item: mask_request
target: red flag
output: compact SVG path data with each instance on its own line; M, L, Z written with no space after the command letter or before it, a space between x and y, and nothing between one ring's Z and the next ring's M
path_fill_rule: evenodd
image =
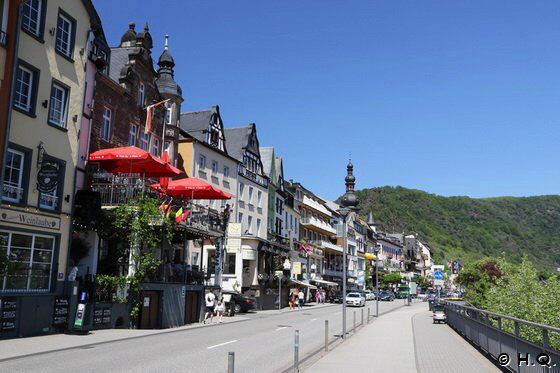
M184 212L179 216L177 216L175 220L176 220L177 223L181 222L186 220L191 212L191 210L188 210Z
M300 251L303 251L308 254L312 252L313 248L312 246L307 243L303 242L300 247Z
M146 107L147 113L146 115L145 132L146 133L152 130L152 115L153 105L149 105L151 106Z

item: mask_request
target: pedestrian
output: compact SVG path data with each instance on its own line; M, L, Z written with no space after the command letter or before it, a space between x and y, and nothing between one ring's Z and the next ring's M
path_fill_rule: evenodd
M205 325L208 318L210 318L210 323L214 322L213 321L215 304L216 302L216 298L214 294L209 290L211 289L206 289L205 300L205 316L203 322Z
M219 300L216 302L215 309L217 316L217 321L218 323L222 323L224 321L222 320L225 309L225 305L223 296L220 296Z
M300 289L298 293L298 308L301 309L303 308L304 300L304 293L302 289Z
M315 295L316 300L315 298L317 304L321 303L321 293L319 289L317 289Z
M324 289L322 289L321 292L321 302L324 303L325 303L326 297L326 293Z
M289 305L289 309L292 310L294 309L295 299L295 295L293 287L292 289L290 289L288 304Z

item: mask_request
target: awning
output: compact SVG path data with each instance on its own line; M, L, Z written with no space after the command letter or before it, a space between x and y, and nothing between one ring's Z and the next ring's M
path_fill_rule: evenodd
M316 289L317 287L314 285L301 281L293 279L290 279L290 283L293 283L302 286L307 287L312 289Z
M333 286L337 286L340 284L333 282L324 280L316 279L312 279L312 281L317 283L321 285Z

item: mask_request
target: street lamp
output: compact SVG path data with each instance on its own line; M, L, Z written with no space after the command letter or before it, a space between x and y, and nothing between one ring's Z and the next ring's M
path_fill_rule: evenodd
M376 317L378 317L378 311L379 297L379 293L378 274L378 255L380 250L378 246L376 246L374 250L375 256L375 283L376 303Z
M354 193L355 178L353 175L353 166L350 160L347 166L347 176L345 177L346 191L341 201L342 208L337 211L342 216L343 222L343 266L342 295L342 338L346 339L346 296L347 274L347 217L353 212L357 212L358 199Z

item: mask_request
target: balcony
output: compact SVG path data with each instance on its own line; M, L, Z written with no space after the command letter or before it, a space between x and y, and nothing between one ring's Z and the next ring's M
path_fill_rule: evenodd
M268 182L269 182L268 178L267 178L252 171L248 169L243 165L239 163L238 168L238 174L248 179L253 181L258 184L266 188L268 187Z
M324 206L321 203L317 202L310 198L304 195L303 199L303 203L304 205L330 217L332 217L332 213Z
M216 210L190 202L183 206L184 211L191 211L186 221L178 223L177 226L182 227L194 233L203 234L208 234L217 237L224 235L225 229L224 218L223 214L221 214Z
M316 240L311 242L316 246L327 248L332 250L337 251L342 253L342 247L339 246L327 241L321 240Z
M206 279L209 278L206 272L191 269L182 264L176 264L168 263L166 264L162 264L144 281L147 282L178 283L183 284L204 284Z
M342 278L343 276L343 272L342 270L334 269L325 269L324 271L324 275L329 276Z
M336 229L331 226L330 224L323 221L317 218L313 217L307 217L301 219L301 225L310 225L316 228L320 228L323 232L327 232L327 234L334 235L336 234Z

